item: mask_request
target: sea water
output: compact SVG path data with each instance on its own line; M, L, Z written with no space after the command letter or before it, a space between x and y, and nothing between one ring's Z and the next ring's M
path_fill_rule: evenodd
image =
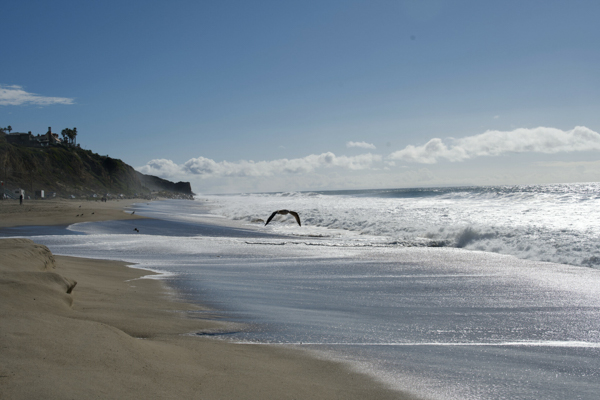
M520 187L460 188L340 192L252 194L229 196L198 196L196 201L167 201L137 204L135 213L151 216L157 219L74 224L62 233L54 230L39 236L40 228L3 230L0 234L27 236L50 247L54 253L88 257L121 259L158 272L188 300L208 305L228 320L244 323L245 328L228 332L189 332L244 343L294 346L349 363L352 368L367 373L389 385L433 399L596 399L600 386L600 273L598 269L599 184ZM264 221L278 208L299 211L302 227L289 216L277 216L265 228Z
M299 209L307 226L327 229L325 235L331 235L335 229L342 234L354 233L375 236L388 242L373 241L373 245L392 245L452 247L514 255L518 258L596 267L600 266L600 183L578 184L478 187L434 188L263 194L251 194L223 197L206 197L216 202L217 212L230 218L249 222L260 216L265 219L273 209L282 208ZM291 229L292 234L296 232L303 235L304 230ZM288 234L292 225L281 231Z

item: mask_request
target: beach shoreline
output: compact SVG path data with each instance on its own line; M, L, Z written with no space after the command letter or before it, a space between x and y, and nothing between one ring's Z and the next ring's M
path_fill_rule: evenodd
M139 278L153 274L143 269L129 268L126 263L53 255L46 247L24 239L0 239L0 332L1 338L0 397L8 399L47 398L244 398L389 399L408 399L412 397L389 389L369 376L351 371L346 365L316 358L302 351L276 346L255 346L210 339L200 334L231 328L205 308L180 301L170 288L160 280ZM140 218L122 209L142 200L115 201L106 203L64 200L27 201L24 205L0 204L0 227L27 225L62 225L76 222Z
M99 201L58 199L32 200L24 200L22 205L16 200L0 200L0 228L23 226L69 225L80 222L91 222L113 220L138 219L144 218L124 209L136 203L149 201L142 199L133 199L111 200L104 202Z

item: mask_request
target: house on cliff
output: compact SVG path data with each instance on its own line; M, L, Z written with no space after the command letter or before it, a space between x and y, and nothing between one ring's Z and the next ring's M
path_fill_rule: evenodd
M34 135L30 132L26 133L17 132L6 134L5 136L8 143L13 144L21 145L31 147L47 147L47 146L60 144L62 141L56 133L52 133L50 126L47 133L42 135Z

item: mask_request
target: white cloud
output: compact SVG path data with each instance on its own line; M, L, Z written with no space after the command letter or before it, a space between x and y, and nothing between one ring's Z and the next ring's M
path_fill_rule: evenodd
M64 104L69 105L74 103L74 99L58 97L48 97L26 92L21 86L13 85L0 85L0 105L17 105L30 104L41 105Z
M162 159L152 160L137 170L145 174L154 175L166 178L179 178L192 175L204 178L237 177L269 177L277 175L288 174L294 175L314 172L318 169L336 167L349 170L362 170L372 168L375 164L383 162L382 156L369 153L351 157L345 156L337 156L333 153L329 152L316 155L310 155L303 158L291 159L281 159L269 161L249 161L243 160L236 162L223 161L219 162L203 157L193 158L184 163L179 165L170 160Z
M346 145L348 148L355 147L367 149L376 149L376 146L373 144L368 143L363 141L364 142L356 142L350 141L346 143Z
M144 174L157 176L165 178L172 178L182 174L182 169L177 164L170 160L164 159L155 159L150 161L144 166L136 169Z
M435 138L421 146L409 146L384 158L378 154L367 153L354 156L336 155L331 152L311 154L301 158L255 161L251 160L229 161L218 161L200 156L179 164L167 159L155 159L136 169L143 173L157 176L174 181L189 181L196 192L228 193L274 191L423 186L457 184L472 185L600 181L599 161L579 161L580 157L575 152L600 150L600 134L585 127L577 127L568 131L542 127L533 129L518 129L511 131L488 131L481 134L457 139L445 139ZM562 152L574 152L571 157L561 157L560 163L549 158L543 163L528 163L525 170L522 164L480 162L475 169L464 165L435 164L442 160L458 162L478 157L506 155L526 152L552 154ZM418 167L419 164L431 164L426 168Z
M448 145L438 138L432 139L424 145L420 146L410 145L403 149L390 154L388 159L427 164L433 164L443 159L453 162L457 162L476 157L485 156L497 156L509 153L516 153L533 152L551 154L562 152L589 151L600 151L600 134L582 126L578 126L566 132L556 128L540 127L532 129L522 128L511 131L487 131L481 134L453 140L453 145Z

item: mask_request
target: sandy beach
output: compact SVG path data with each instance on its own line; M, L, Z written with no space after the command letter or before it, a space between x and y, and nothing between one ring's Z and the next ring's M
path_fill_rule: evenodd
M118 262L55 256L45 247L26 239L1 239L0 247L0 398L5 399L76 399L100 398L179 399L408 399L412 397L388 389L369 377L349 370L345 365L312 357L302 351L271 346L234 344L197 335L216 329L231 329L208 312L192 313L187 311L203 311L199 306L184 303L160 280L138 279L151 273ZM140 218L122 210L136 200L103 203L54 200L11 204L7 202L0 204L0 227L23 225L58 225L76 222L131 218Z
M106 202L81 200L51 199L44 200L25 200L21 206L17 200L8 200L0 201L0 228L19 226L26 226L67 225L79 222L114 220L144 218L125 211L125 208L137 202L146 201L141 199L111 200Z

